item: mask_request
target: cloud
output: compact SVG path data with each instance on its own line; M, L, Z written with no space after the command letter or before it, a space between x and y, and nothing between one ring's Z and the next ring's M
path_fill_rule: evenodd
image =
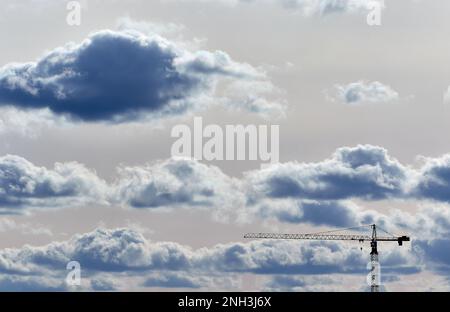
M95 198L101 200L102 193L104 193L105 183L96 174L77 163L56 163L53 169L47 169L43 167L38 167L25 159L17 156L7 155L0 158L0 213L21 213L23 210L33 208L47 208L78 205L86 203Z
M138 166L120 166L114 181L107 183L93 171L78 163L56 163L52 169L37 166L21 157L9 155L0 158L0 213L13 214L25 213L31 209L81 206L91 203L149 210L198 209L208 210L219 221L249 222L256 217L264 219L274 218L282 222L340 226L372 222L377 217L374 212L361 209L349 200L375 201L388 199L424 202L429 201L447 203L450 199L447 195L450 189L450 155L437 158L424 158L424 165L417 169L402 164L381 147L366 145L360 145L355 147L341 147L330 158L314 163L289 162L272 165L266 168L247 172L242 178L234 178L222 172L220 168L190 159L174 158Z
M206 209L214 213L216 217L223 220L225 213L229 216L240 213L236 208L245 206L246 197L243 188L242 181L228 176L216 167L206 165L194 160L178 158L141 166L129 167L118 167L116 181L108 184L93 171L76 162L62 163L56 163L52 169L37 166L25 159L18 156L8 155L0 158L0 214L19 214L41 208L57 208L81 206L93 203L103 205L116 205L140 209L168 209L183 208Z
M204 254L196 259L200 266L208 268L211 270L218 270L226 272L238 272L242 273L247 272L259 274L324 274L340 272L355 272L364 267L364 257L358 249L345 249L337 243L329 242L300 242L278 241L254 241L247 243L236 243L216 246L208 250L202 250Z
M98 290L108 290L121 288L119 280L126 279L136 284L136 287L199 288L230 285L226 278L246 273L268 275L285 275L289 277L277 279L271 287L280 289L321 287L319 282L298 280L294 275L323 276L330 274L361 274L366 272L367 250L361 251L358 244L344 244L337 242L264 240L222 244L198 249L172 242L154 242L147 239L138 231L127 228L113 229L105 229L100 228L91 232L74 236L67 241L55 242L39 247L25 246L18 249L4 249L0 251L0 272L10 279L2 282L10 288L12 282L25 289L38 284L32 282L37 278L47 278L46 284L56 288L66 273L65 266L67 262L74 260L81 262L84 277L90 280L90 288ZM446 246L449 236L450 212L447 206L438 206L430 205L413 214L402 211L392 211L387 215L374 213L375 222L384 228L401 230L413 234L411 249L406 246L399 248L395 242L391 244L387 243L380 247L380 255L383 266L383 272L394 276L418 273L425 269L447 274L450 260ZM114 277L114 284L109 277L106 282L101 282L108 276Z
M239 7L239 5L276 5L281 7L301 14L307 16L316 15L320 16L332 14L341 14L367 12L371 7L372 3L382 1L380 0L161 0L162 2L171 3L192 3L222 5L230 8ZM35 9L43 8L47 8L51 5L60 4L64 4L64 1L54 1L42 0L37 2L33 0L22 0L21 3L16 3L17 1L8 0L9 3L5 4L5 12L9 12L10 10L24 9L31 6ZM88 7L88 1L84 0L80 0L82 7ZM98 2L102 2L101 0L97 0Z
M309 163L303 163L291 162L274 165L262 170L247 172L246 181L250 188L248 192L251 202L256 202L262 198L311 200L317 202L312 204L318 206L322 205L322 209L330 205L335 205L335 209L342 210L342 206L332 202L356 198L368 201L387 199L399 199L433 201L446 203L450 202L450 155L446 154L436 158L420 157L425 163L418 169L414 169L401 163L396 159L390 156L385 148L369 145L361 145L354 147L345 147L337 149L331 158L321 162ZM318 205L317 201L322 201Z
M92 34L80 44L71 43L50 52L36 62L20 64L12 63L0 68L0 106L11 106L21 109L47 109L57 115L77 120L92 122L103 121L115 123L177 115L223 100L227 95L217 96L215 89L219 81L231 82L238 81L257 84L266 83L265 87L274 89L264 72L248 64L235 62L223 51L212 52L200 50L191 52L156 34L148 35L132 30L116 31L104 30ZM258 91L252 105L252 111L265 112L272 109L283 109L268 100Z
M266 200L253 207L249 208L252 212L252 214L257 216L261 219L269 219L273 218L281 222L291 223L295 224L302 223L307 223L319 226L326 225L336 227L348 227L357 225L363 223L364 219L359 212L359 208L355 205L349 202L331 201L312 201L290 200Z
M352 83L345 85L335 85L336 94L329 97L333 100L337 100L348 104L357 105L371 103L383 103L398 100L399 94L393 89L389 86L383 84L377 81L369 82L360 81Z
M185 274L175 273L170 273L166 274L162 274L153 276L148 278L142 286L148 287L169 288L200 288L201 284L197 281L191 277Z
M265 274L308 274L361 273L366 271L367 255L359 250L358 246L347 247L335 242L269 241L256 241L222 244L208 248L192 249L186 246L171 242L153 242L148 240L140 233L130 229L97 229L92 232L76 235L67 241L55 242L39 247L25 246L19 249L0 249L0 270L3 276L22 276L22 278L45 278L49 281L62 281L66 274L65 266L67 262L75 260L80 262L84 278L89 278L91 287L104 290L105 283L96 281L106 274L113 274L117 277L126 278L145 277L144 287L160 287L193 288L208 285L208 280L205 276L221 279L227 276L244 273ZM406 249L400 250L389 248L383 248L383 265L387 269L414 267L411 256ZM24 288L29 287L18 283Z
M420 177L413 191L417 197L422 198L431 199L444 202L450 202L450 155L448 154L438 158L423 158L425 162L420 171Z
M255 196L266 196L272 198L297 198L317 200L339 200L351 198L359 198L369 200L375 200L403 196L408 173L405 167L396 160L390 157L385 149L369 145L360 145L353 148L344 147L337 150L330 159L316 163L302 163L292 162L274 165L266 169L249 173L247 178L252 186Z
M149 36L154 35L158 35L171 36L173 35L178 36L187 28L184 25L175 23L160 23L144 21L139 21L132 19L128 17L122 17L117 20L117 29L120 31L138 31Z
M419 238L418 240L414 241L414 247L416 252L420 253L423 258L427 263L427 267L441 274L449 276L450 264L450 237L448 236L446 237L438 238L431 240L424 240Z
M263 220L268 219L275 219L282 222L295 223L308 223L316 225L328 225L338 227L354 226L360 224L368 224L376 218L376 213L361 209L351 202L342 200L348 195L339 196L337 200L319 198L315 200L305 199L301 195L298 200L295 196L272 196L262 192L253 177L261 171L255 171L242 179L232 178L223 173L219 168L206 165L190 159L170 159L165 161L137 167L124 167L119 169L119 176L115 185L111 187L113 196L112 203L139 209L174 209L178 208L206 210L214 216L217 221L250 222L256 217ZM354 196L369 197L365 193Z
M200 289L209 291L213 290L234 291L242 287L240 279L237 274L225 274L221 272L211 272L209 271L205 272L197 270L192 270L190 271L165 271L153 272L147 275L147 273L144 281L140 286L147 288L182 289L195 290Z
M59 118L53 115L48 109L34 110L33 112L20 110L15 108L0 107L0 135L5 134L19 134L19 135L31 138L36 138L43 130L51 127L64 125L67 121L63 118Z
M22 234L27 235L43 235L52 236L53 234L51 230L39 224L24 222L19 223L13 220L8 218L2 217L0 220L0 233L5 232L14 231L18 231Z
M218 207L224 210L245 205L245 197L241 189L241 182L224 174L219 168L206 165L194 160L178 158L180 159L171 159L145 166L118 168L119 176L117 184L114 186L115 194L113 201L135 208L144 209L168 208L181 207L207 207L213 210Z
M95 278L90 281L91 287L92 290L97 291L113 291L117 290L117 287L116 282L113 281L113 280L102 278Z
M92 232L72 237L69 241L59 242L54 242L43 247L36 247L26 246L21 249L5 249L0 252L0 270L4 272L25 274L35 272L41 272L53 267L59 267L65 270L65 264L73 260L80 262L85 270L93 271L108 272L141 271L145 270L158 269L178 270L189 268L189 260L190 250L175 243L157 243L153 244L145 239L140 233L129 229L116 229L112 230L98 229Z
M54 280L43 277L24 276L16 275L3 275L0 279L0 291L5 292L57 292L64 291L68 290L64 284L59 280Z
M264 4L270 4L279 5L284 8L301 14L305 16L323 16L331 14L341 14L367 12L371 8L371 4L379 1L375 0L221 0L217 1L207 0L164 0L168 2L173 1L187 2L212 3L216 4L217 3L229 6L230 7L235 7L241 4L253 4L257 5Z
M343 291L370 292L370 287L366 285L362 285L360 281L360 277L353 275L337 274L328 276L318 275L314 275L310 276L306 275L295 276L289 275L278 275L273 277L266 285L267 291L298 292L341 292ZM382 292L386 292L386 284L401 280L399 276L394 275L381 274L381 283L380 287Z
M366 12L370 9L370 5L375 1L371 0L282 0L281 2L284 7L298 11L307 16L313 15L317 15L321 16L330 14L341 13L349 13Z
M366 256L357 248L345 248L334 242L303 242L281 241L252 241L245 243L231 243L193 250L189 247L171 242L152 242L146 239L138 232L124 228L122 229L97 229L92 232L74 236L70 240L62 242L55 242L42 247L35 247L27 246L20 249L1 250L1 255L3 272L12 272L12 267L19 268L21 273L32 272L45 268L59 267L64 268L66 263L71 260L79 261L82 267L86 270L96 272L156 271L165 270L170 271L197 270L205 272L213 271L232 272L250 272L264 274L271 274L277 272L312 272L354 271L356 267L361 266L356 271L365 270ZM407 257L400 261L407 264Z
M282 291L284 292L289 291L296 292L315 291L313 292L322 291L330 291L330 288L335 288L337 284L342 285L342 277L341 279L329 276L311 276L303 275L299 276L285 275L277 275L268 282L266 286L268 291Z
M61 256L56 259L64 259L64 256L80 262L85 269L110 272L131 271L139 271L149 269L180 269L185 268L188 264L188 259L189 251L185 248L175 243L159 243L153 244L145 239L139 232L127 229L118 229L112 230L98 229L93 232L73 237L71 241L61 244L54 245L50 250L57 250L61 252ZM46 262L49 263L54 259L51 254L46 254Z

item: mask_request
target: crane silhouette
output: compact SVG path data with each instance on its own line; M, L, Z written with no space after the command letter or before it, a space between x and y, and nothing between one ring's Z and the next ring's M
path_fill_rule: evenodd
M371 269L370 273L371 283L371 292L379 292L379 279L377 267L378 267L378 250L377 248L378 242L397 242L399 246L402 246L404 242L410 241L410 237L406 236L398 236L391 234L384 230L380 229L390 236L377 236L377 226L373 224L364 226L350 228L310 234L288 234L266 233L249 233L244 235L244 238L249 239L271 239L294 240L320 240L345 241L370 242L371 250L370 257ZM371 227L371 235L357 234L334 234L334 232L359 228L363 228L366 227Z

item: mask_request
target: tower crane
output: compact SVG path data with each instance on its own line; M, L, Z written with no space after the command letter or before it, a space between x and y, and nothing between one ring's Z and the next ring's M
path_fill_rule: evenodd
M249 233L244 235L244 238L249 239L271 239L294 240L320 240L345 241L370 242L371 250L370 256L371 262L371 292L379 292L379 279L377 275L378 257L378 252L377 248L378 242L397 242L399 246L402 246L404 242L410 241L410 237L406 236L395 236L379 228L384 232L390 236L377 236L377 226L374 224L369 225L371 229L371 235L357 234L353 234L343 235L335 234L332 232L343 231L339 230L309 234L288 234L266 233ZM351 229L362 228L360 227L348 228Z

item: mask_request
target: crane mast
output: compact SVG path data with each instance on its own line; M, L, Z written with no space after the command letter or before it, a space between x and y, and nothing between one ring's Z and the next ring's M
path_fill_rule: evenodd
M340 235L331 233L337 231L331 231L323 233L309 234L288 234L266 233L249 233L244 235L244 238L251 239L270 239L293 240L321 240L344 241L370 242L371 247L370 260L371 270L370 275L370 279L371 292L379 292L379 272L378 252L377 248L378 242L397 242L399 246L403 246L403 242L410 241L410 237L406 236L397 236L393 235L385 236L377 236L377 227L374 223L371 226L371 235L354 234Z

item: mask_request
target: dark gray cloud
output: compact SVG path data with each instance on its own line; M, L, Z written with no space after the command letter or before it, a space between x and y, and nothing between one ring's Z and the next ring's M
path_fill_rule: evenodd
M79 45L69 44L64 47L55 49L36 62L21 64L9 64L0 69L0 106L11 106L24 109L48 109L58 115L67 116L74 120L120 122L146 118L180 114L199 105L206 98L213 95L217 77L224 77L234 80L252 81L256 83L267 80L264 73L248 65L235 62L225 53L220 51L215 52L199 51L192 53L179 47L174 43L156 35L147 36L132 30L117 32L108 30L95 33Z
M68 115L74 118L88 121L111 120L115 118L134 119L142 111L158 112L169 105L170 101L186 97L198 87L200 82L195 78L177 71L174 64L176 52L161 41L141 38L132 35L110 32L100 32L92 36L81 45L57 49L34 64L9 65L1 70L0 78L0 102L4 105L10 104L25 108L48 108L55 113Z

